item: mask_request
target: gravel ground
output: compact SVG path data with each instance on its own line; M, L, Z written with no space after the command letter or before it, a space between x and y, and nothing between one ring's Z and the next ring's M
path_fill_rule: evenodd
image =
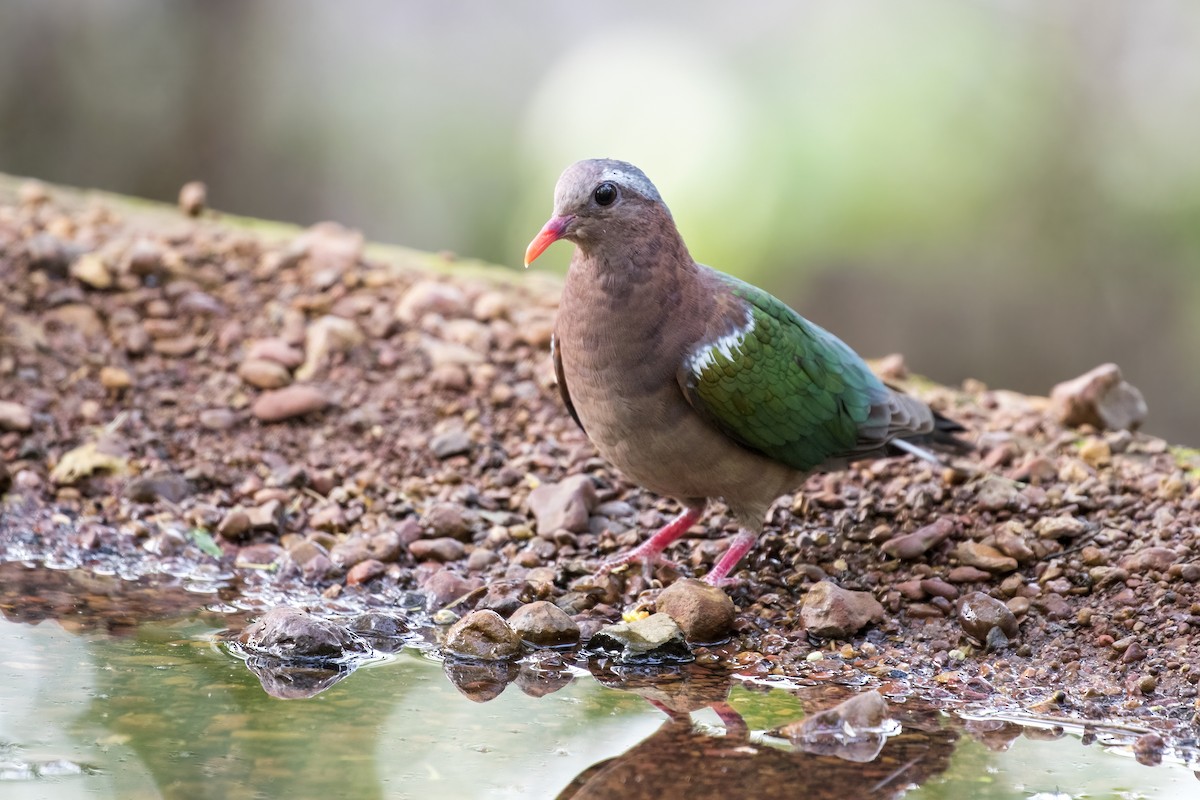
M4 178L0 185L0 491L4 492L0 556L62 564L162 562L239 576L328 599L422 591L431 613L486 607L506 616L534 600L549 600L572 616L585 637L633 608L651 608L669 573L591 577L600 559L625 551L677 509L624 482L595 452L561 407L547 355L558 284L544 275L481 269L453 257L365 247L361 235L329 223L303 231L250 225L203 211L203 191L189 189L182 209L165 209ZM963 469L941 469L907 458L864 463L844 473L819 476L775 507L766 533L727 589L737 608L732 644L697 651L701 661L728 660L746 674L868 682L980 708L1153 727L1183 749L1195 744L1200 674L1200 478L1198 454L1137 433L1062 426L1051 402L970 383L957 390L906 379L901 358L880 361L879 370L965 425L978 448ZM871 595L881 605L841 635L817 636L823 613L803 600L821 580ZM719 505L669 553L698 575L708 569L735 530Z

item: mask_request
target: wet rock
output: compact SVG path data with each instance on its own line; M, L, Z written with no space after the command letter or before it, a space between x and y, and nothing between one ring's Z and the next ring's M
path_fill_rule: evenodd
M356 564L348 570L345 583L349 586L356 586L365 583L381 576L387 571L387 565L375 559L367 559Z
M370 536L367 542L367 548L371 557L386 563L394 562L398 560L405 547L400 535L397 531L388 530L379 532Z
M279 500L270 500L245 511L250 530L272 533L278 533L283 523L285 508Z
M528 497L529 508L535 516L538 530L544 534L563 529L581 534L588 530L588 517L597 504L597 497L594 485L587 475L575 475L557 483L545 483L534 489Z
M204 211L207 201L207 186L201 181L190 181L181 187L178 198L178 207L186 216L197 217Z
M255 402L252 407L252 412L257 419L268 423L278 422L323 410L331 403L325 393L317 387L303 384L295 384L285 388L264 392Z
M1179 555L1169 547L1153 546L1144 548L1122 558L1119 563L1121 567L1132 573L1137 573L1152 570L1160 572L1166 572L1179 559Z
M736 610L732 601L724 591L699 580L689 578L675 581L662 592L656 602L657 610L670 616L683 631L688 641L699 643L710 643L728 638L731 633Z
M429 313L435 313L447 318L465 316L469 311L468 299L461 289L449 283L436 280L429 279L416 282L401 298L396 307L395 315L401 321L407 324L413 324Z
M226 539L235 541L243 538L251 531L251 518L245 509L238 507L227 512L218 525L217 530L218 535Z
M419 522L414 517L409 517L399 522L394 529L390 532L395 534L398 545L405 550L411 543L424 535L424 532Z
M422 539L412 542L409 546L409 551L417 561L433 560L443 562L450 562L460 560L465 554L465 548L462 542L456 539L448 537L439 537L431 539Z
M264 359L248 359L239 364L237 371L238 376L247 383L257 388L270 390L281 388L288 385L292 382L292 376L284 366L276 362Z
M17 403L8 401L0 401L0 431L7 431L28 432L32 427L33 420L32 413L25 407Z
M305 335L305 362L296 370L296 378L301 381L311 380L326 369L333 356L347 352L365 340L364 334L354 321L333 315L326 315L313 322L307 327Z
M358 564L369 559L372 555L368 548L367 540L360 536L356 536L340 542L330 548L329 555L334 564L343 569L348 570Z
M475 548L468 556L466 562L466 568L472 572L477 572L485 570L493 564L500 560L500 556L493 551L483 548Z
M820 581L809 590L804 599L801 611L801 620L805 629L818 636L843 639L849 637L870 623L881 621L884 617L884 610L880 603L868 592L846 590L828 581Z
M509 581L493 581L487 585L487 591L477 604L476 608L492 610L507 618L534 599L532 587L527 580L511 580Z
M405 645L405 636L409 631L409 625L405 619L397 615L379 611L368 611L353 619L348 627L354 633L370 642L374 649L384 652L397 652Z
M431 535L435 537L449 537L464 540L470 540L472 532L472 521L465 508L453 503L437 503L429 508L425 513L422 518Z
M477 589L483 586L483 581L477 577L468 578L457 574L448 569L443 568L433 573L422 583L421 590L426 596L428 608L432 610L444 607L461 599Z
M149 475L141 476L130 481L125 487L124 495L135 502L144 503L153 503L161 499L173 503L179 503L192 493L192 487L189 481L181 475L168 472L162 472Z
M629 665L637 664L680 663L695 660L679 626L665 613L657 613L633 622L623 622L604 627L593 635L589 643L590 649L613 656L617 663Z
M439 459L445 459L457 455L469 454L473 447L473 443L466 431L459 429L453 429L433 436L430 441L430 448Z
M332 503L317 510L309 519L309 525L315 529L335 533L344 531L348 525L345 512L339 505Z
M286 555L287 565L299 571L303 581L310 584L322 581L332 574L336 569L326 549L315 542L306 539L299 541L287 548Z
M1041 539L1074 539L1089 530L1086 521L1067 515L1052 517L1045 517L1037 521L1034 526L1034 531Z
M922 555L948 538L955 531L955 525L952 520L944 517L911 533L896 537L885 542L881 545L881 549L889 556L903 560L918 560Z
M235 559L235 566L239 568L266 569L278 564L286 554L283 548L273 543L258 543L245 546L240 548Z
M539 647L551 647L570 646L580 642L580 631L578 625L563 611L551 602L545 601L537 601L519 607L510 616L509 625L517 632L521 639Z
M1123 379L1120 369L1115 363L1102 365L1075 379L1056 385L1050 395L1054 415L1064 426L1075 427L1087 424L1103 430L1133 430L1140 426L1149 412L1141 391Z
M1014 639L1017 635L1019 626L1015 615L1002 601L981 592L972 592L962 597L958 604L957 619L961 628L970 636L980 642L987 642L991 629L998 627L1009 640Z
M1005 555L995 548L978 542L970 541L964 541L959 543L955 550L955 556L964 564L976 567L991 573L1002 574L1008 573L1016 570L1018 565L1015 559Z
M238 635L236 640L248 650L286 660L329 660L341 658L349 653L366 653L369 649L361 639L335 623L314 616L290 607L278 607L270 610Z
M498 613L488 610L477 610L469 613L453 625L447 633L444 648L448 653L463 658L490 661L509 659L519 655L521 646L521 638L505 621Z

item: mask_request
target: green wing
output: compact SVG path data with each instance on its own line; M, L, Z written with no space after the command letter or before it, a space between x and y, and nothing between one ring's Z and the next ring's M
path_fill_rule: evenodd
M689 402L704 418L740 443L799 470L811 470L827 462L869 455L879 451L897 432L893 395L856 353L831 333L810 322L767 292L722 273L713 273L745 303L746 317L742 324L690 354L676 374Z

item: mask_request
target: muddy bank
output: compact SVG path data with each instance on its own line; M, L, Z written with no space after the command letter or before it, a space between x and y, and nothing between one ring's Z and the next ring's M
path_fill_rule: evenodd
M677 509L624 483L595 453L560 405L547 354L558 285L545 275L489 270L442 255L368 247L359 234L332 224L301 230L244 223L201 211L193 190L185 212L5 179L0 184L0 491L4 492L0 550L6 560L220 576L301 596L312 606L352 596L397 597L419 590L429 613L446 623L474 608L506 616L535 601L548 600L571 617L585 638L631 609L651 610L669 572L591 577L600 560L630 548ZM945 700L1035 710L1051 718L1139 720L1194 737L1200 639L1199 458L1151 436L1061 424L1047 401L971 384L956 390L903 379L903 364L892 358L881 369L971 429L978 475L896 458L813 479L774 509L771 525L728 588L737 608L732 644L697 654L754 675L872 683ZM719 506L669 554L698 575L709 569L735 528ZM803 605L831 583L873 603L855 625Z

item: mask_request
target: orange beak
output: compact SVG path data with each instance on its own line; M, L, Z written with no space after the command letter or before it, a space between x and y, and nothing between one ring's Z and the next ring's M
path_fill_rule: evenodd
M526 268L544 252L549 246L563 237L568 226L574 219L574 215L553 216L545 225L528 246L525 255L524 263Z

